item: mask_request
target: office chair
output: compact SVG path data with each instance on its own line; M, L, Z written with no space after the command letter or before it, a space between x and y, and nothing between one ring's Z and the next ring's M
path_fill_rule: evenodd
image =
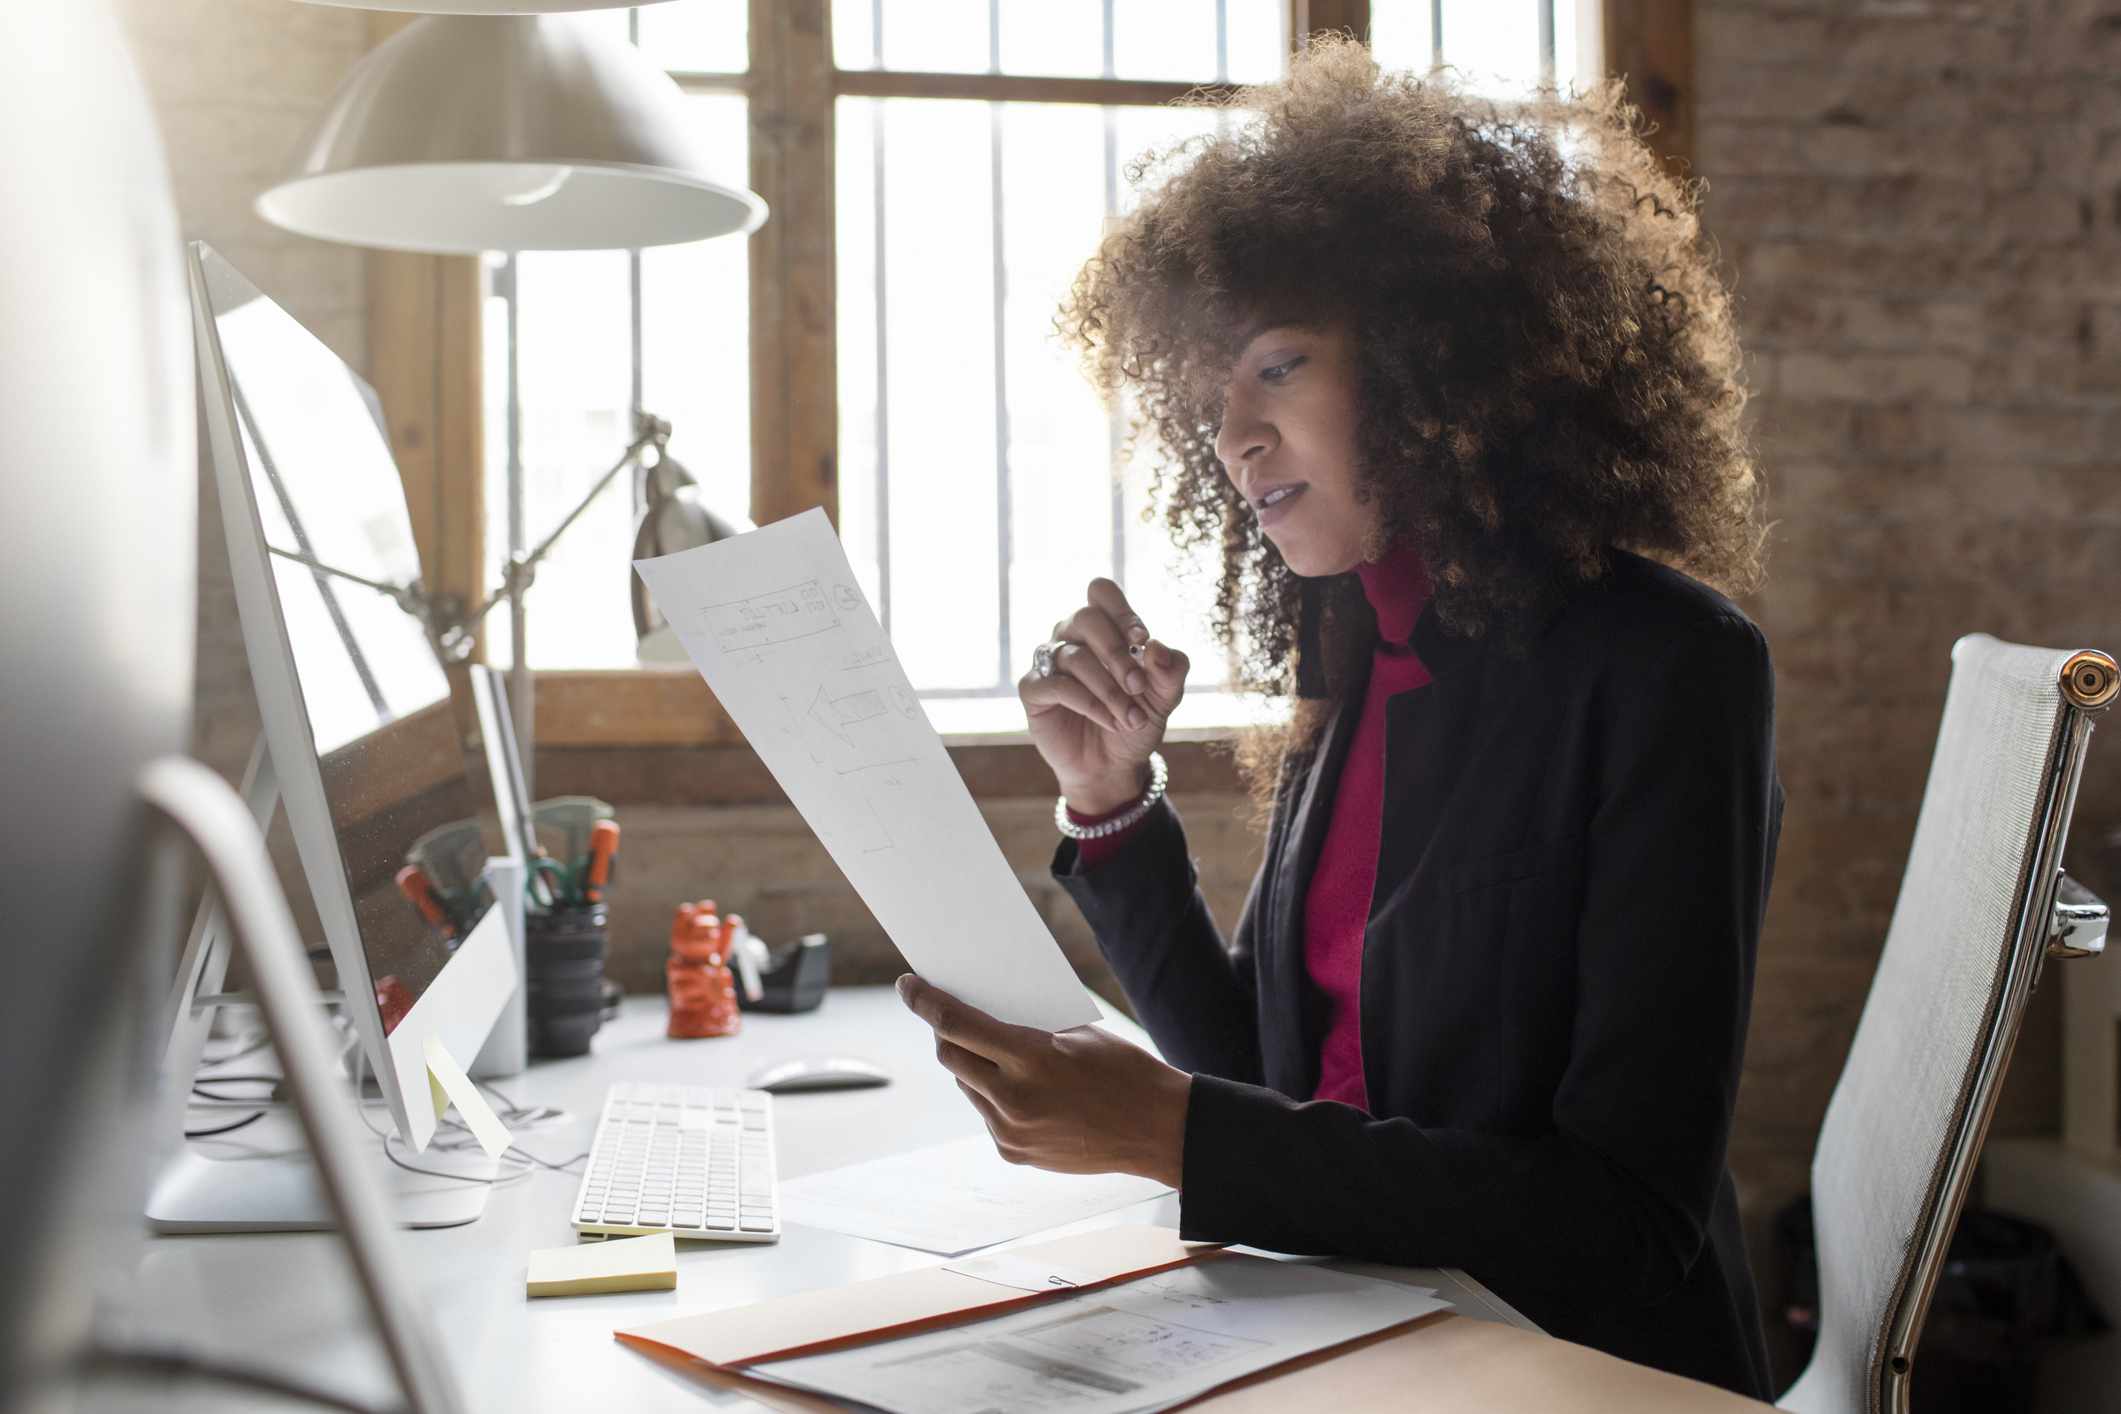
M2113 657L2008 644L1978 633L1958 640L1937 743L1903 881L1872 987L1825 1119L1812 1168L1814 1228L1819 1265L1820 1335L1811 1362L1780 1403L1795 1414L1905 1414L1917 1342L2029 999L2045 957L2088 957L2103 949L2107 909L2061 875L2059 864L2093 722L2114 702L2121 677Z

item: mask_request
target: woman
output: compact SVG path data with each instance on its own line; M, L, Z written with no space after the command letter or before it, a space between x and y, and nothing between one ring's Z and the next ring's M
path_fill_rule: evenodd
M1107 391L1131 390L1161 451L1173 531L1222 552L1217 627L1258 686L1299 696L1293 722L1249 751L1269 817L1263 865L1227 944L1201 898L1154 748L1182 694L1188 658L1153 636L1113 582L1097 580L1019 685L1034 738L1068 807L1055 865L1168 1064L1091 1028L1057 1035L1002 1024L909 977L901 988L1007 1158L1059 1170L1139 1172L1178 1186L1187 1237L1468 1270L1553 1334L1759 1397L1769 1394L1761 1328L1725 1156L1782 799L1772 760L1772 676L1763 636L1719 591L1757 581L1762 535L1728 303L1699 240L1691 199L1644 149L1614 92L1507 120L1443 83L1379 76L1362 47L1316 45L1282 85L1247 95L1257 120L1195 146L1085 268L1063 318Z

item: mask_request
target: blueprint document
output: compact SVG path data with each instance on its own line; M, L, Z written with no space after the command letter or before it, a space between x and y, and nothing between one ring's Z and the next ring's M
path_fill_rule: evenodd
M921 707L822 510L814 509L734 538L635 564L660 609L711 689L912 967L929 982L1008 1022L1057 1031L1088 1023L1099 1014L1002 854Z
M1131 1414L1170 1407L1248 1374L1406 1322L1448 1306L1429 1291L1309 1265L1230 1255L1036 1306L997 1318L832 1353L750 1365L745 1373L900 1414L976 1414L1000 1409L1055 1414Z

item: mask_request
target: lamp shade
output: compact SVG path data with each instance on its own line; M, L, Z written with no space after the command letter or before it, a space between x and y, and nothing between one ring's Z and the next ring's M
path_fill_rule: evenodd
M474 15L525 15L617 9L659 3L664 0L302 0L309 4L325 8L343 8L404 13Z
M299 151L289 178L257 198L260 216L299 234L358 245L426 252L626 248L689 241L755 229L766 217L766 205L739 182L725 177L697 132L677 85L633 46L564 16L433 16L417 20L370 52L350 74Z
M404 13L478 15L520 15L605 10L660 3L664 0L304 0L302 2L326 8L346 8Z

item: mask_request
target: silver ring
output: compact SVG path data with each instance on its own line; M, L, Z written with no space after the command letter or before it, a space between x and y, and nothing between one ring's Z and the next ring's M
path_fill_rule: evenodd
M1033 649L1032 675L1039 678L1050 678L1056 674L1058 653L1071 641L1060 639L1054 639L1038 645Z

